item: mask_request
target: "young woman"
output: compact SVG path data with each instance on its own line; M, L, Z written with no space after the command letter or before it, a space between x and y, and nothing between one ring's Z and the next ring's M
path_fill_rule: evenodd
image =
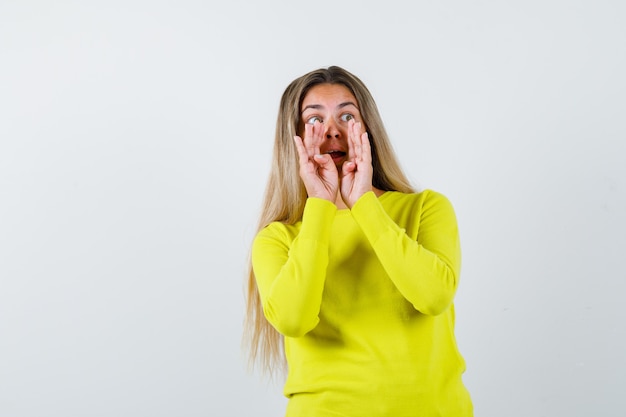
M277 124L272 165L258 232L252 246L248 298L248 325L252 361L259 360L266 369L274 370L286 361L288 371L284 392L288 398L287 417L364 416L436 416L467 417L473 415L471 399L461 380L466 366L455 343L453 298L458 285L461 259L456 219L452 206L443 195L429 190L415 193L398 164L372 96L360 79L340 67L315 70L293 81L282 95Z

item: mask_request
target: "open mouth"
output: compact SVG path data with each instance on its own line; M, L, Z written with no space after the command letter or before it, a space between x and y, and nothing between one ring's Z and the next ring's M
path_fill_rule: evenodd
M346 156L346 153L342 151L336 150L333 150L326 152L329 156L330 155L334 162L335 161L336 162L341 160L342 159Z

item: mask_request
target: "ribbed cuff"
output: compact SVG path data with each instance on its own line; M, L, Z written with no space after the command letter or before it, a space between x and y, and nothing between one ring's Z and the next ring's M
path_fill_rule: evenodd
M302 224L299 234L300 238L305 238L314 239L320 241L329 241L332 225L337 209L334 203L324 199L316 198L311 197L307 199L304 210Z
M389 225L391 220L383 208L374 192L370 191L361 196L353 206L351 210L351 214L364 233L371 244L375 244L381 234L389 230Z

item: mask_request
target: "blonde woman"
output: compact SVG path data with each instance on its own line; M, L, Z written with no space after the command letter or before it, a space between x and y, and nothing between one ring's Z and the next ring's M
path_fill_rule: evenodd
M271 371L287 366L284 394L288 397L287 417L386 416L439 416L462 417L473 416L471 399L461 380L466 366L455 343L453 298L459 282L460 248L456 219L451 203L441 194L428 190L415 192L397 162L373 98L360 79L340 67L331 67L310 72L292 82L282 96L277 123L272 166L258 232L252 245L248 297L248 332L252 359Z

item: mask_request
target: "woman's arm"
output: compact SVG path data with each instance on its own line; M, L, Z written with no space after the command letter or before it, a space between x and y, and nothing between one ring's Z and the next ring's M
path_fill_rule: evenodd
M419 311L428 315L438 315L445 311L452 302L458 284L461 260L460 245L456 218L452 205L443 195L430 191L425 191L425 196L420 210L415 213L419 218L417 239L412 238L388 216L373 192L365 193L355 204L352 209L352 215L365 234L386 271L402 295Z
M270 323L283 335L291 337L300 337L314 328L319 322L319 315L328 262L328 248L332 223L337 209L333 203L323 199L309 198L306 203L301 227L295 238L289 234L285 228L269 227L262 230L254 240L252 248L252 262L265 316Z

